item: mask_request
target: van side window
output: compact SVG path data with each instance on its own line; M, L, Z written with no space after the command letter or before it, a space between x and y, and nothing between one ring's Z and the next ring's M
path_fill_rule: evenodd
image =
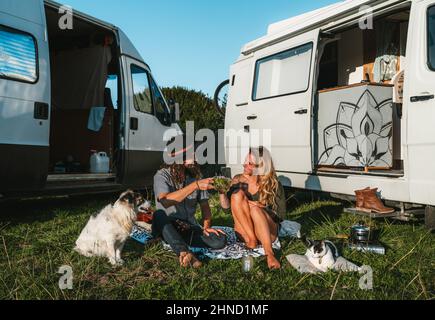
M105 100L110 99L110 102L111 106L108 106L116 110L118 109L118 77L115 73L114 75L109 75L107 79L106 86ZM107 106L107 103L104 104Z
M433 6L428 9L428 60L429 66L431 70L435 71L435 6Z
M309 89L309 83L313 46L313 42L271 56L258 60L256 64L253 94L253 100L258 100L287 95L303 92Z
M146 113L153 114L153 106L150 88L149 76L147 71L135 65L131 65L132 82L133 90L133 94L134 106L137 111Z
M0 26L0 78L15 80L24 82L33 83L37 82L38 77L37 46L35 38L29 34L2 26Z
M170 125L170 115L167 108L166 103L155 81L151 78L151 84L153 100L155 108L156 114L156 116L163 125Z

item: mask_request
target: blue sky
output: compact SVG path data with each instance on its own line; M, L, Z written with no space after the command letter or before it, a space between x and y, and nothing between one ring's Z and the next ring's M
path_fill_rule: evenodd
M130 38L151 68L160 86L169 86L178 85L212 94L219 83L228 77L229 68L239 55L241 47L246 43L264 35L269 24L336 2L336 0L189 0L57 0L86 13L119 26Z

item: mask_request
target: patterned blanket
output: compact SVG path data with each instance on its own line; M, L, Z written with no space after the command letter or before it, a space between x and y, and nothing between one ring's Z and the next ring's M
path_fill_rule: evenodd
M215 250L203 248L190 248L191 251L202 258L225 260L234 260L241 259L246 256L251 256L255 258L260 257L265 255L264 248L260 246L253 250L247 249L244 244L238 241L234 229L229 227L214 227L215 229L219 229L225 232L227 236L227 246L220 250ZM281 226L280 234L280 238L289 237L298 237L301 227L298 223L290 221L284 221ZM139 226L135 225L131 234L131 238L143 244L146 244L153 239L149 231ZM280 240L278 238L273 245L274 250L280 250L281 248ZM167 250L171 250L170 246L164 242L162 243Z

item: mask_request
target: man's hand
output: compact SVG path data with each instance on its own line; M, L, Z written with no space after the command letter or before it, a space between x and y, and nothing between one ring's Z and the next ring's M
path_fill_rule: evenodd
M196 182L196 184L200 191L204 191L213 190L214 188L213 183L213 179L211 178L207 178L209 179L203 179Z
M207 228L208 229L204 229L204 235L208 237L209 236L211 235L209 234L216 234L214 235L219 236L223 235L226 236L225 232L219 229Z

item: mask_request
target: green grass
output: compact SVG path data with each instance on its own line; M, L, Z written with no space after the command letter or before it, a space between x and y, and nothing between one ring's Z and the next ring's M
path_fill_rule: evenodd
M115 198L113 196L28 201L11 204L0 204L0 299L254 299L435 299L435 246L433 234L428 233L421 222L405 223L393 222L386 220L368 221L380 231L380 239L388 248L386 256L353 252L342 246L343 256L360 265L369 265L374 269L373 291L359 290L359 274L342 274L331 272L319 275L301 275L289 265L284 256L292 253L304 254L305 249L298 240L286 240L282 242L283 250L280 254L283 270L269 272L264 258L256 259L253 272L243 273L241 261L207 261L201 270L182 270L179 266L175 255L164 250L160 244L146 248L129 239L122 256L127 263L122 267L112 268L105 259L90 259L82 257L72 251L75 241L90 215ZM308 192L290 199L290 209L287 218L302 223L304 233L315 239L332 238L338 234L349 233L349 227L362 218L343 213L343 204L329 199L312 198ZM58 268L64 265L73 267L73 290L61 291L58 286L59 277ZM212 202L215 225L232 225L231 217L218 208L216 198Z

